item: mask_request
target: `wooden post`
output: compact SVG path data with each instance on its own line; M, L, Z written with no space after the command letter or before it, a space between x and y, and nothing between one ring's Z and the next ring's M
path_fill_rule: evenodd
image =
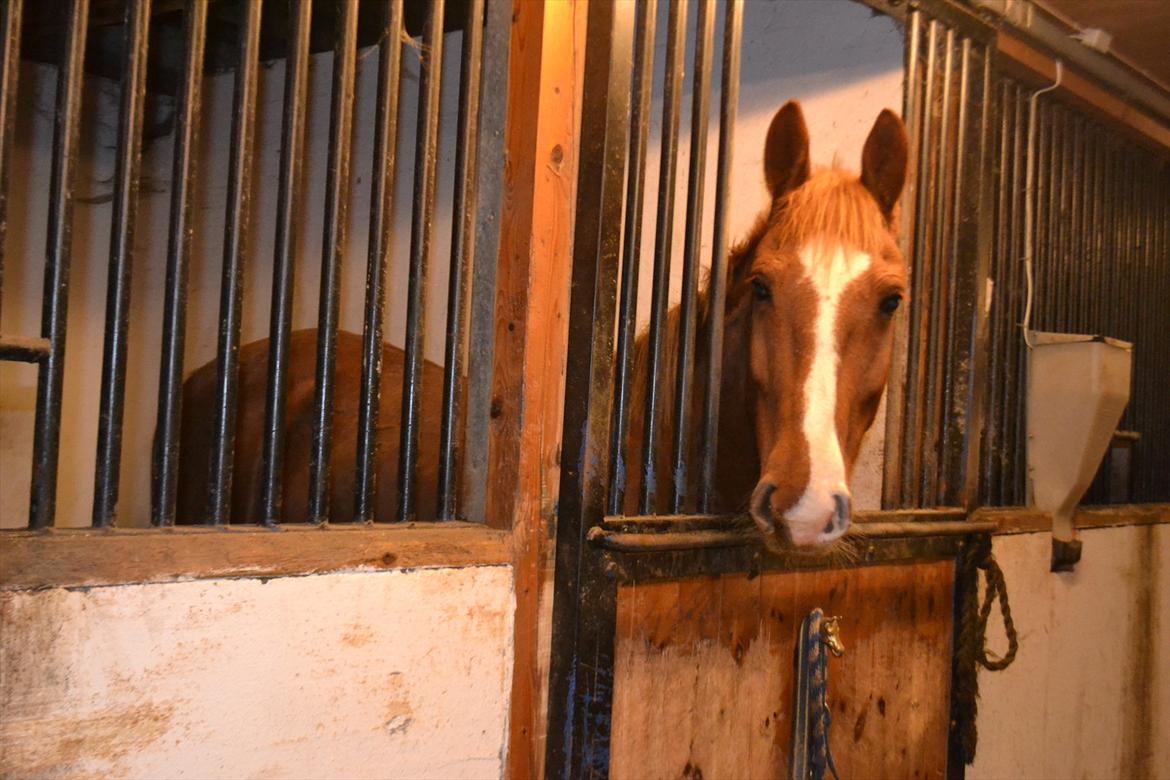
M498 274L486 520L491 525L513 528L516 603L514 657L507 768L509 778L537 778L542 773L552 590L552 541L549 530L555 513L564 379L568 294L584 42L586 1L538 2L514 0L507 122L505 189Z

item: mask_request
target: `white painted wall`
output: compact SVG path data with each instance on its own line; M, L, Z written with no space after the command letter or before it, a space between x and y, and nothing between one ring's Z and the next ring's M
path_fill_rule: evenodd
M744 4L740 99L735 135L730 194L729 240L733 243L746 234L769 201L763 177L764 140L772 116L789 98L801 101L809 128L812 162L820 167L833 164L859 171L862 146L879 112L886 107L900 113L903 99L903 34L889 17L875 14L852 0L759 0ZM661 159L662 97L668 3L661 3L658 17L655 77L648 145L638 308L640 328L648 323L656 222L656 203ZM690 148L692 47L687 48L681 115L672 261L672 304L680 298ZM709 120L704 220L700 257L704 269L710 268L718 136L722 5L717 20ZM864 445L853 476L854 506L860 509L880 509L885 402ZM697 11L692 3L689 24L693 30Z
M996 537L993 550L1004 572L1021 645L1014 664L1000 673L980 672L977 760L966 775L971 778L1170 778L1170 524L1083 530L1084 557L1072 574L1049 573L1050 535L1045 533ZM988 630L992 650L1003 651L1002 627L997 614Z
M118 522L123 526L148 524L151 444L155 424L174 133L149 144L142 158L143 187L137 226L131 302L123 459ZM68 326L58 496L58 526L87 526L91 515L104 318L112 206L108 203L76 203ZM28 108L18 113L9 205L9 228L0 333L39 336L56 69L24 63L21 74L21 103ZM201 136L198 154L186 349L186 373L215 357L230 140L233 74L205 78ZM245 267L242 344L268 336L285 62L277 61L261 67L250 247ZM319 290L331 85L331 52L312 56L302 215L297 225L299 244L292 327L315 327ZM359 51L347 246L342 268L340 328L360 333L366 266L378 49ZM0 363L0 528L26 524L37 372L29 365ZM442 363L450 233L461 33L446 36L434 256L430 267L425 357ZM403 341L418 73L417 49L407 44L404 59L393 248L387 299L387 340L400 345ZM111 193L118 110L118 84L92 77L86 81L77 191L81 199ZM163 98L157 112L173 110L173 100Z
M224 580L0 593L0 777L207 778L360 778L485 778L502 776L512 661L513 598L511 566L346 573L285 578Z

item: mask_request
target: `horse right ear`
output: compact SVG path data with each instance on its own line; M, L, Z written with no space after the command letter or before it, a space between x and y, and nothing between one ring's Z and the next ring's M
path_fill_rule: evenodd
M802 111L798 102L792 99L779 109L772 120L767 134L764 153L765 176L768 188L774 200L780 198L803 185L810 175L809 137Z

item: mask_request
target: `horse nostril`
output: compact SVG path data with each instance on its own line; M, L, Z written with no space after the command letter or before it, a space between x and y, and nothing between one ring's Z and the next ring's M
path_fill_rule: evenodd
M775 486L767 483L761 483L754 491L751 504L751 514L762 530L774 531L774 523L771 508L771 499L775 491Z
M850 518L850 500L848 494L838 493L834 493L833 498L835 509L833 520L835 524L840 525L847 523Z

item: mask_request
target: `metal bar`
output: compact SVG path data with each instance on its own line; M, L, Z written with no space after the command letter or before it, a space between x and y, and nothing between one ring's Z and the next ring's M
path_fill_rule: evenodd
M187 0L184 12L185 38L184 75L179 92L171 178L172 182L164 295L158 406L152 479L152 525L169 526L175 523L187 294L187 281L191 239L190 208L195 182L195 159L199 130L207 8L208 0Z
M1011 298L1007 364L1009 371L1004 403L1007 423L1010 428L1005 434L1006 447L1005 480L1009 480L1001 501L1009 506L1023 503L1023 489L1024 415L1021 389L1025 370L1025 353L1022 334L1024 304L1023 231L1023 198L1025 194L1025 169L1024 162L1026 127L1026 103L1022 87L1017 83L1013 85L1014 122L1012 133L1012 168L1011 219L1008 229L1011 240L1009 291Z
M614 532L598 527L591 529L588 539L592 544L615 552L641 553L700 549L714 547L742 546L759 544L759 536L754 526L725 530L702 530L679 532L667 532L657 531L649 533ZM878 522L853 524L844 538L846 545L851 541L868 541L881 539L965 536L995 532L999 525L993 521L927 521L929 522L889 523ZM792 550L793 554L832 556L835 550Z
M673 231L678 142L688 0L676 0L669 5L665 72L663 92L663 110L658 197L646 384L646 398L644 410L639 508L643 514L653 511L657 494L657 477L656 464L660 395L660 359L668 326L667 316Z
M233 104L233 124L227 190L227 210L220 300L216 379L217 402L214 412L210 474L208 524L222 525L228 522L231 508L231 489L234 454L243 268L247 246L247 234L251 201L251 182L257 90L261 3L246 3L242 7L243 22L240 35L239 63L236 74Z
M33 363L37 363L47 358L51 350L49 339L37 337L31 338L13 337L0 335L0 361L9 361Z
M982 159L968 171L971 151L968 147L968 103L971 99L971 41L964 37L959 43L958 91L955 145L947 157L953 159L953 172L942 192L950 200L946 222L950 226L948 241L940 247L946 283L945 328L939 330L941 379L939 412L938 455L939 472L936 478L934 503L954 503L959 476L954 458L965 450L961 443L967 430L965 425L970 408L960 408L966 387L962 372L963 364L970 366L977 355L969 350L970 344L962 344L963 319L976 313L965 311L978 291L969 271L976 261L964 251L971 246L972 232L966 223L979 217L964 208L964 199L970 204L970 193L964 192L968 172L978 184L982 168Z
M364 313L362 373L359 402L355 484L355 519L368 523L374 521L376 512L377 432L380 410L386 286L392 238L394 185L397 169L397 144L403 20L403 0L392 0L385 8L384 27L381 39L373 156L374 166L371 188L371 206Z
M117 139L102 375L99 393L99 407L92 524L96 528L112 526L115 521L119 486L131 278L134 255L134 237L137 208L151 0L130 0L125 7L124 46L119 127Z
M610 434L609 513L618 514L624 505L627 471L626 454L627 422L634 343L636 339L636 313L641 252L646 154L654 58L655 25L657 12L657 0L640 0L635 24L634 80L631 93L633 97L629 125L630 139L622 264L618 316L614 397Z
M945 33L939 130L936 148L936 166L933 171L934 200L930 220L936 224L930 251L929 273L924 279L930 285L922 297L929 297L929 315L926 321L925 396L923 405L922 452L919 492L919 502L931 504L939 500L939 473L944 392L945 334L951 314L945 306L944 287L949 291L955 281L946 255L948 246L947 237L953 227L947 207L950 166L956 151L951 145L952 82L954 75L955 30L949 27Z
M707 359L707 372L700 446L699 450L703 458L699 497L699 512L711 512L716 477L718 432L720 401L728 245L728 215L730 211L730 179L733 160L733 143L739 94L741 41L742 35L742 0L729 0L725 6L722 71L720 101L720 130L716 176L711 274L708 288Z
M882 507L887 508L902 506L905 501L903 483L908 467L905 457L913 418L912 409L904 402L913 389L914 375L910 372L908 363L913 332L910 326L911 318L904 314L896 318L889 380L887 388L886 432L882 489ZM900 247L905 263L914 267L917 250L915 244L918 194L920 186L919 145L923 122L922 33L922 12L915 9L909 13L906 23L906 37L904 65L905 79L903 112L909 138L908 160L913 161L907 173L900 217Z
M680 512L688 500L689 460L688 446L692 444L689 435L698 309L698 293L699 255L702 235L712 54L715 13L714 0L699 0L693 65L690 149L681 295L673 419L671 510Z
M430 259L434 212L443 42L443 3L433 3L429 7L420 59L418 122L416 133L414 203L412 214L411 247L406 317L406 331L399 455L399 521L411 521L415 517L419 406L423 358L427 267Z
M3 287L6 252L8 188L10 176L12 150L14 146L15 116L19 83L22 14L23 0L8 0L0 10L0 308L3 301Z
M996 202L994 231L995 235L995 247L991 278L995 286L991 306L990 334L989 338L991 357L987 381L988 399L984 444L981 456L981 500L984 505L999 505L1001 494L1004 407L1003 402L1003 389L1006 383L1005 372L1006 339L1009 332L1010 292L1007 282L1008 245L1009 237L1006 227L1011 187L1010 176L1010 135L1009 83L1001 82L997 88L999 115L997 154L992 170L995 182Z
M602 521L605 507L609 424L613 374L615 296L621 241L622 199L627 152L631 43L634 6L629 3L592 3L588 5L573 251L561 469L557 523L548 707L548 740L545 755L545 777L598 777L607 773L617 584L601 570L602 562L585 543L588 529Z
M49 211L47 231L41 334L49 343L49 353L39 365L33 448L29 528L48 528L54 521L64 369L72 232L73 186L76 175L80 119L89 0L72 0L66 24L61 66L58 75L52 161L49 185Z
M285 64L281 150L277 189L277 221L274 242L274 262L271 297L268 360L268 386L266 395L261 468L261 521L268 525L280 522L283 502L284 424L287 398L288 364L296 257L298 253L297 230L302 208L301 194L309 77L309 43L311 26L312 0L293 0L290 4L288 31L288 54Z
M340 266L345 250L356 65L357 0L337 0L339 5L334 50L329 149L319 297L312 449L310 453L309 482L309 522L319 524L330 520L330 467L335 357L340 301Z
M911 275L915 305L911 307L908 334L906 385L904 408L900 506L916 506L920 501L920 474L922 470L922 414L925 370L922 366L925 356L924 322L929 322L931 311L925 287L929 266L929 239L931 223L930 196L933 190L932 142L933 114L932 108L937 66L939 23L931 18L927 27L927 57L919 127L915 219Z
M505 168L505 130L507 118L512 7L510 0L487 0L484 30L481 82L492 87L480 90L477 177L478 202L471 288L471 309L468 341L476 347L468 353L466 412L464 422L464 450L460 505L464 516L474 519L485 518L491 415L497 261L500 243L500 223L503 200L503 172Z
M437 514L439 520L456 519L457 472L456 466L459 406L465 395L465 380L463 374L469 298L468 291L474 245L477 203L476 159L475 161L482 47L483 0L468 0L464 31L461 66L458 131L455 165L455 187L449 281L441 424L439 448Z

